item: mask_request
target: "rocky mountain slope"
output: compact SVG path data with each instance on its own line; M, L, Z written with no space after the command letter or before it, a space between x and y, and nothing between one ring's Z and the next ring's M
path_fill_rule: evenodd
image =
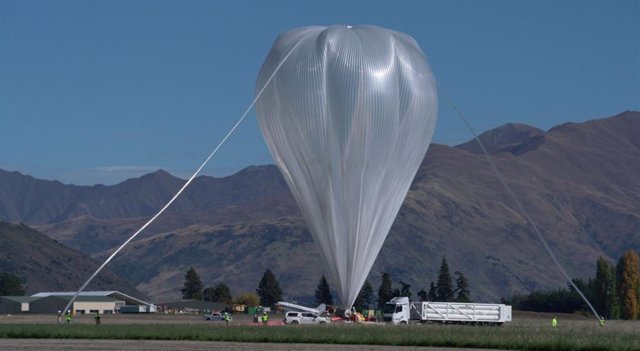
M289 297L298 299L311 295L323 270L317 250L277 169L273 165L249 168L227 178L200 177L179 203L114 262L114 269L138 284L139 289L160 300L178 298L184 272L193 265L208 285L224 280L236 292L254 290L264 269L270 268L276 273ZM581 123L566 123L544 132L530 126L506 125L481 135L498 167L532 216L571 276L590 276L598 256L616 258L626 249L640 249L640 152L640 112L626 112L613 117ZM434 279L442 254L447 255L452 270L463 271L470 281L473 294L479 300L494 300L517 291L556 287L565 284L530 228L502 188L474 141L455 147L436 145L431 146L369 278L376 284L381 271L390 271L395 279L409 282L415 291L426 287ZM112 186L79 187L34 179L11 172L0 172L0 218L36 224L46 234L77 249L103 257L109 249L121 242L178 188L182 181L161 171Z
M0 272L10 272L25 280L24 285L28 294L44 291L72 291L78 289L91 274L98 268L99 264L89 257L69 248L34 230L25 225L16 225L0 221ZM100 290L118 290L135 296L144 297L139 291L108 269L106 269L89 285L87 289Z

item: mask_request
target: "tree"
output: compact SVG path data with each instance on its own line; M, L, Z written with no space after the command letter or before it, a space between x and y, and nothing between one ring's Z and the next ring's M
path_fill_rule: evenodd
M422 289L416 294L420 297L420 301L429 301L428 297L428 293L423 289Z
M437 301L437 290L435 285L433 281L430 284L430 288L427 297L427 301Z
M374 301L373 302L374 293L373 288L369 281L366 280L357 297L354 303L354 306L356 309L361 311L373 307Z
M260 299L255 293L249 292L245 292L236 296L235 300L234 298L234 303L242 305L251 306L256 306L260 305Z
M620 309L620 318L629 320L636 319L638 315L638 290L640 282L640 270L637 252L630 250L625 252L618 262L616 269L617 290L619 299Z
M25 290L19 277L13 274L8 272L3 272L5 273L0 274L0 296L20 296L25 295Z
M203 293L205 301L208 301L222 303L232 303L232 298L231 294L230 289L227 285L221 282L216 285L217 286L206 288Z
M391 277L389 273L384 272L382 275L382 281L378 291L378 307L382 308L386 303L394 297L394 294L392 288L392 282Z
M410 290L411 286L411 285L406 283L402 281L399 281L400 286L401 285L398 296L408 297L410 298L412 294Z
M315 294L315 299L317 304L333 305L333 298L331 293L330 288L324 274L323 274L316 289Z
M470 292L468 282L465 276L461 272L457 271L455 272L456 278L456 284L457 288L456 289L457 295L455 299L456 302L470 302Z
M604 257L600 257L597 262L597 267L596 276L594 281L595 289L595 295L596 309L605 317L609 319L616 318L615 314L617 301L615 281L615 273L612 273L612 267Z
M445 255L443 257L436 286L437 301L445 302L449 302L453 300L454 296L453 286L451 274L450 274L448 265Z
M262 306L274 306L278 302L282 300L282 293L283 293L275 276L271 270L267 269L263 275L263 276L256 291L260 298L260 302Z
M183 299L188 300L202 300L203 286L202 281L193 267L190 268L185 275L185 282L183 287L181 290Z

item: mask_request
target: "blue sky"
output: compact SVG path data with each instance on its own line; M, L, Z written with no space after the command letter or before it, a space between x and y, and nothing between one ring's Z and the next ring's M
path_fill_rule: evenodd
M438 81L479 132L509 122L526 123L545 129L561 123L610 116L626 110L640 110L640 1L630 1L192 1L0 1L0 168L75 184L114 183L161 168L181 177L191 174L251 102L257 72L276 36L287 29L309 25L372 24L402 31L414 37L425 51ZM204 171L205 175L224 176L250 165L272 163L253 113ZM439 121L433 141L453 145L468 140L470 136L441 95Z

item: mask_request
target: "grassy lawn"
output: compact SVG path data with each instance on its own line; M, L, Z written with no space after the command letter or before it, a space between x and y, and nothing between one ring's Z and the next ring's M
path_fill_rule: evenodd
M273 327L208 325L198 324L117 324L111 325L105 324L98 326L85 324L69 325L41 324L8 324L0 325L0 338L62 338L117 339L182 340L256 342L354 344L417 346L465 347L531 350L640 350L640 324L632 322L611 322L605 328L599 327L595 322L575 321L554 329L546 325L521 323L502 327L479 327L456 325L418 325L402 326L378 325L278 326Z

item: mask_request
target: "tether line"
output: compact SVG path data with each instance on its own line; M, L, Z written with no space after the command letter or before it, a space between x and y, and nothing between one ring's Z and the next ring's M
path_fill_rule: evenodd
M600 322L601 319L594 307L578 287L569 276L556 257L543 236L535 222L520 201L497 168L492 158L478 136L476 132L462 112L458 108L443 88L441 90L447 101L454 111L460 118L471 133L478 144L496 176L503 187L512 199L519 211L525 218L555 264L558 269L569 283L581 297L591 310L595 318Z

